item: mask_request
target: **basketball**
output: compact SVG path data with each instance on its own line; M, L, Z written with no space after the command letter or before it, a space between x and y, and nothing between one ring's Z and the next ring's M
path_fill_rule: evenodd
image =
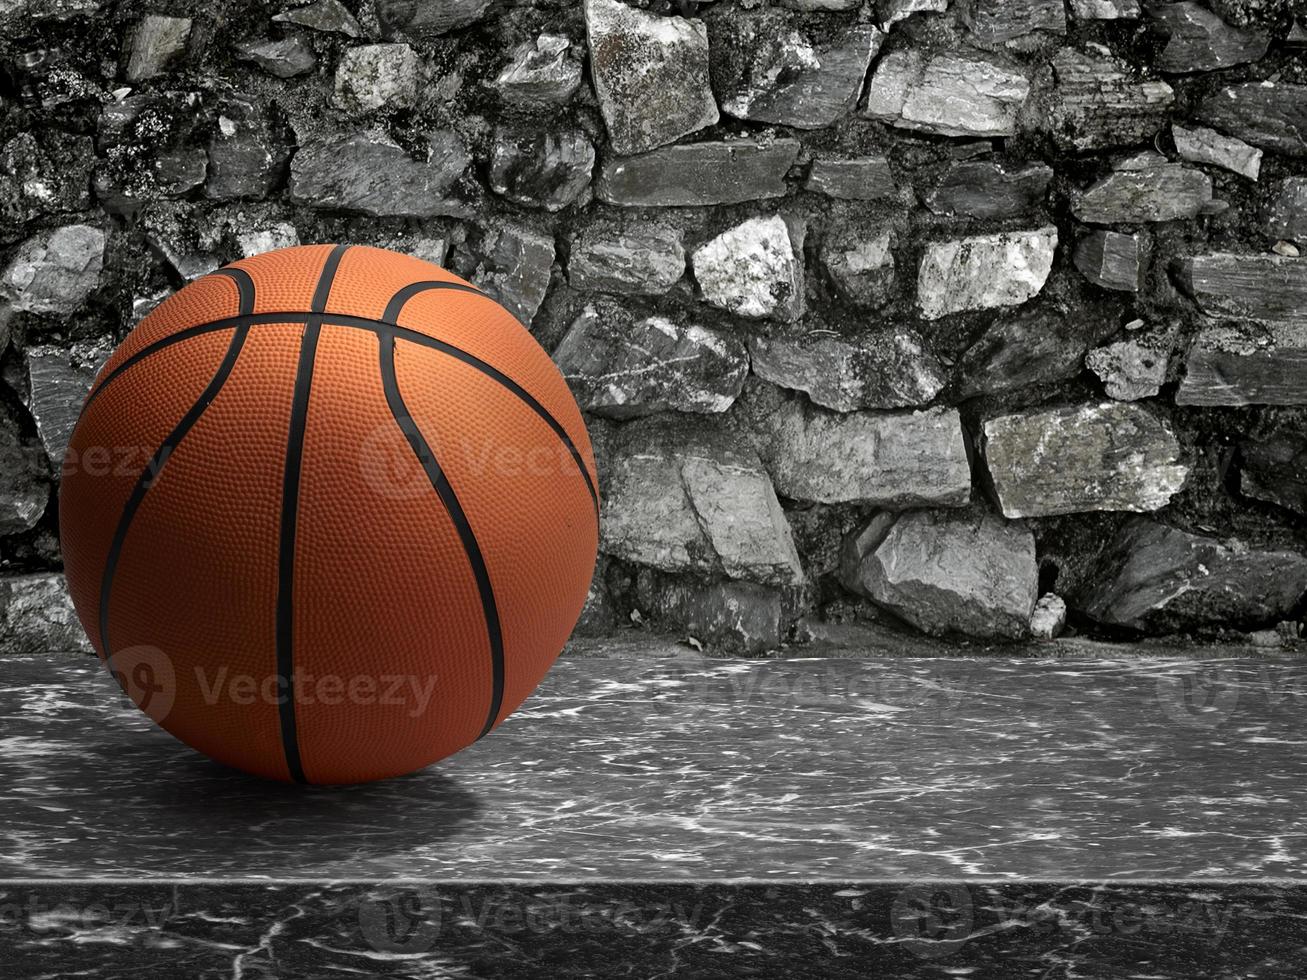
M221 763L272 779L309 783L355 783L411 772L462 749L492 730L528 697L554 661L581 615L597 554L599 501L592 449L581 414L559 371L526 329L488 294L436 265L375 247L310 245L259 254L197 279L159 305L133 329L94 378L64 459L58 510L66 577L79 620L111 673L142 710L176 738Z

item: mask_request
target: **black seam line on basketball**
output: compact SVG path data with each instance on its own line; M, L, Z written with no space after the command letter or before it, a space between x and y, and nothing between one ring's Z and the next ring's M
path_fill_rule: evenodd
M564 428L533 396L509 377L467 351L409 328L378 320L335 313L325 313L323 323L370 330L375 333L390 332L403 339L450 355L479 370L508 389L545 421L567 448L586 484L597 519L599 507L597 490L582 457ZM128 359L106 378L87 400L87 405L117 376L135 363L158 350L197 335L244 324L305 324L311 316L302 311L253 314L247 317L233 317L198 325L157 341Z
M253 313L255 301L255 286L252 278L245 270L234 268L223 268L212 274L230 279L236 287L238 295L238 315L243 316ZM126 362L113 370L84 400L82 408L83 413L107 383L129 365L136 358L129 358Z
M444 281L421 281L406 285L400 289L392 296L385 309L381 319L385 322L395 323L407 302L414 296L425 291L440 289L450 289L474 293L480 295L487 295L479 289L471 285Z
M109 606L113 580L126 538L135 516L148 491L157 481L166 463L189 430L193 427L223 387L231 372L242 349L249 331L248 324L235 329L225 356L208 384L191 407L162 442L140 474L125 504L114 533L102 575L99 599L98 620L101 646L105 653L106 666L112 671L112 648L109 636Z
M235 283L238 291L238 313L242 315L253 314L255 301L255 284L249 273L242 269L236 268L223 268L213 273L213 275L229 278Z
M209 384L196 402L156 451L140 475L124 507L110 547L102 577L97 616L101 646L105 653L106 666L112 669L112 649L109 638L108 623L109 602L113 578L130 525L147 491L157 478L171 453L225 384L248 334L249 325L237 325L227 352ZM247 316L253 312L255 300L255 285L250 275L242 269L221 269L216 274L230 279L236 287L238 296L238 315ZM83 407L83 412L110 378L87 397Z
M568 449L587 484L596 518L598 521L599 505L597 491L581 456L565 430L539 402L519 385L467 352L446 343L433 348L457 357L477 368L514 393L546 421ZM398 319L408 301L422 292L437 289L456 289L486 295L480 290L469 285L444 281L423 281L409 284L396 292L388 303L380 321L396 330L406 330L398 325Z
M477 737L481 738L491 730L502 707L504 683L504 656L501 624L493 588L485 561L474 531L457 495L429 445L411 416L399 390L395 362L395 336L378 335L382 386L393 418L403 433L454 525L459 537L478 590L491 655L492 685L490 704L485 723Z
M514 394L546 423L561 441L572 457L587 487L597 520L599 511L597 490L581 455L565 429L539 401L517 382L493 366L461 348L433 338L414 330L396 324L331 314L326 318L329 324L356 327L394 336L448 355L476 369Z
M302 326L307 315L300 312L292 315L283 313L263 314L243 314L224 318L188 327L155 341L133 354L112 370L88 396L82 409L83 413L108 385L125 371L154 353L197 336L241 326L250 326L264 324L284 324L290 326Z
M310 390L322 317L338 267L348 245L335 246L324 262L313 296L310 315L305 316L290 414L287 450L283 478L278 560L278 586L275 615L275 638L277 674L283 685L279 705L280 734L288 773L295 782L306 783L299 747L295 715L295 695L293 677L294 554L297 528L299 487Z
M183 329L150 344L133 354L111 372L88 395L82 408L83 412L111 381L138 362L158 351L193 337L243 323L280 323L303 324L307 315L302 310L290 314L253 314L254 296L254 282L244 270L233 268L223 268L211 274L227 276L236 282L240 299L239 315L206 322ZM481 290L469 285L437 281L425 281L412 284L398 291L387 306L384 317L391 322L396 318L390 315L392 306L398 301L400 310L412 295L428 289L444 288L464 291L491 298ZM245 319L252 316L256 319Z

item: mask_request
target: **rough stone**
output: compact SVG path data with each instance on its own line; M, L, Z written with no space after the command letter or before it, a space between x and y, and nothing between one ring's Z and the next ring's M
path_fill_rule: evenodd
M574 630L574 636L589 637L603 637L609 635L617 624L619 616L611 592L606 582L607 559L601 556L596 563L596 568L589 587L584 605Z
M197 211L189 209L148 208L141 214L141 222L150 246L184 279L189 281L214 271L222 264L219 254L223 229L220 225L199 221L178 219L196 217Z
M861 5L862 0L779 0L779 6L803 12L827 12L844 11L856 9Z
M290 152L289 137L267 109L251 97L231 96L220 105L217 124L208 148L208 162L205 192L207 197L219 200L266 197L280 184Z
M876 7L877 13L883 25L888 30L891 25L905 19L917 13L943 13L947 11L949 0L877 0Z
M1101 623L1138 629L1173 630L1220 623L1266 624L1275 622L1290 614L1307 589L1307 556L1296 550L1258 550L1238 540L1226 542L1185 532L1145 518L1129 519L1108 548L1103 571L1075 604L1083 612Z
M891 237L888 231L869 235L854 228L836 229L824 238L820 252L821 262L837 294L842 300L862 309L872 309L884 306L892 297L896 282L895 262L891 249Z
M1261 61L1203 74L1160 74L1158 56L1169 43L1157 20L1096 20L1140 13L1129 0L1067 0L1067 36L1037 25L1047 0L620 0L656 34L679 22L712 34L704 63L718 102L740 99L740 113L633 157L616 152L590 80L584 4L281 0L261 10L102 4L94 0L0 1L0 334L13 428L50 475L90 366L67 353L87 338L122 333L176 286L227 261L304 241L354 241L424 255L501 295L552 352L569 335L589 386L617 388L623 404L611 412L580 391L603 472L623 429L655 419L729 428L774 470L808 581L757 586L743 610L766 610L764 632L783 638L801 610L840 620L871 608L834 590L840 539L885 497L951 493L948 501L889 505L956 509L966 494L965 455L973 461L970 498L986 480L979 430L987 418L1070 404L1125 401L1169 421L1174 404L1176 440L1202 464L1162 514L1199 534L1241 532L1302 551L1304 415L1304 303L1287 264L1307 252L1307 160L1301 35L1274 0L1196 0L1233 28L1268 32L1276 42ZM1057 224L1061 244L1042 290L1019 306L975 308L928 320L915 305L920 259L929 244ZM687 254L735 224L781 215L805 281L804 308L752 320L705 302ZM895 121L921 99L938 116L915 129L857 116L811 131L842 88L803 91L800 80L830 71L803 61L898 20L877 59L915 51L926 85L904 91ZM1198 191L1194 219L1155 225L1113 215L1085 224L1071 212L1072 196L1113 171L1135 175L1164 165L1205 173L1220 201ZM71 312L21 312L26 285L8 280L27 240L71 224L104 227L103 257L86 287L44 289ZM1070 599L1093 577L1089 564L1124 516L1091 515L1028 520L1042 545L1043 575ZM375 109L333 102L337 68L383 40L418 53L415 95ZM547 213L554 175L529 153L494 159L502 135L571 133L590 139L597 157L589 185L559 212ZM183 52L147 81L125 81L137 29L149 13L194 18ZM973 86L927 79L939 57L990 64L1030 85L1019 107L983 101L978 123ZM869 446L915 409L960 416L933 456L958 463L941 477L911 469L921 433L900 436L899 449ZM54 500L31 529L1 535L0 563L14 572L58 568ZM664 572L645 617L685 631L688 614L664 592L725 589L726 570L708 560L699 568ZM258 106L268 133L242 135L248 158L210 173L209 148L245 124L225 111L233 98ZM606 629L626 625L640 567L614 558L600 589ZM1281 255L1280 266L1239 263L1222 286L1189 274L1216 250ZM716 45L720 28L733 20L784 27L743 52ZM481 22L435 37L420 33L456 9L483 11ZM714 333L731 349L730 365L715 368L698 330ZM1010 135L953 132L987 127L989 111L1014 113ZM631 102L632 125L661 116L662 95ZM914 477L865 488L883 458ZM231 175L253 191L214 199L205 185ZM436 129L456 161L447 172L425 135ZM354 136L369 146L363 157L323 148ZM311 200L299 192L308 163L321 183ZM315 33L343 11L346 32ZM1113 632L1074 617L1091 637ZM1176 358L1153 342L1164 327ZM606 169L614 203L598 193ZM785 110L795 126L766 121Z
M958 240L927 245L920 264L918 278L918 304L927 320L962 311L1020 305L1040 292L1050 272L1058 239L1057 229L1051 225L1035 230L972 236Z
M273 250L295 246L301 243L295 226L286 221L271 221L273 222L245 225L235 230L235 237L242 256L246 258Z
M535 40L523 42L513 50L508 64L495 80L494 85L506 101L524 104L562 105L568 102L580 87L582 76L581 62L570 54L571 42L567 36L544 33Z
M1166 378L1173 339L1169 332L1131 336L1095 349L1086 356L1086 364L1101 380L1109 397L1123 401L1133 401L1157 395Z
M884 328L851 342L826 334L812 334L796 338L770 338L758 336L750 338L749 345L753 372L767 381L787 389L803 391L814 404L842 412L864 409L886 409L916 407L930 403L948 381L943 366L914 333L900 327Z
M655 295L665 293L683 276L686 266L686 255L680 230L651 223L642 223L626 228L620 228L591 225L583 230L571 246L567 267L568 280L572 288L604 292Z
M1174 90L1164 82L1155 80L1137 81L1120 63L1108 55L1092 54L1064 46L1051 58L1055 81L1043 119L1045 129L1061 148L1078 152L1139 144L1151 140L1166 122L1174 102Z
M90 180L95 158L91 138L58 132L19 132L0 147L0 242L10 241L21 237L26 224L39 218L85 210L90 204Z
M1184 258L1177 262L1177 276L1183 289L1193 297L1203 312L1215 316L1294 321L1307 324L1307 263L1297 258L1266 254L1211 253Z
M126 80L130 83L141 82L164 72L185 50L192 26L192 19L151 14L142 18L134 34L125 74Z
M918 191L921 200L933 213L949 216L961 216L988 219L1011 217L1027 213L1039 207L1045 199L1053 174L1053 170L1044 163L1032 163L1010 168L994 161L963 161L954 163Z
M93 14L101 8L101 0L4 0L0 5L0 28L29 28L32 21L67 21L81 16Z
M801 144L791 138L766 141L738 140L678 145L631 157L608 157L603 161L595 189L597 197L609 203L627 206L700 206L735 203L783 196L786 192L784 177L797 158Z
M958 364L956 394L964 399L983 394L997 394L1072 377L1078 373L1088 345L1065 312L1057 308L1037 305L1013 315L996 319L963 354Z
M1086 20L1101 20L1134 19L1141 17L1140 0L1070 0L1071 13L1076 18Z
M50 482L48 464L42 447L25 444L21 436L18 422L7 408L0 407L0 460L4 461L0 469L0 536L24 532L36 525L45 511L50 492Z
M655 625L676 629L711 647L727 653L758 656L779 646L782 639L782 595L775 589L742 582L680 582L652 572L643 571L636 577L636 599Z
M576 201L589 185L595 159L594 146L581 129L555 127L545 131L499 129L496 134L489 172L490 184L495 192L517 203L557 211Z
M709 37L713 53L711 79L723 113L738 118L808 129L827 127L846 115L858 100L870 62L879 50L885 34L871 24L856 24L819 43L800 27L801 22L779 10L765 8L755 12L738 12L711 20Z
M205 146L210 140L212 117L200 92L167 92L125 96L103 106L98 123L98 143L104 153L94 179L97 202L110 213L135 216L140 207L161 195L180 196L201 185L207 176L208 156Z
M111 337L96 341L79 343L68 349L43 345L30 348L25 352L27 374L26 405L36 424L38 436L54 469L61 465L70 438L79 416L83 399L90 388L96 374L115 347Z
M835 199L860 200L891 199L897 197L898 192L887 159L882 155L869 157L842 159L818 158L813 162L804 185L807 190L824 194Z
M477 285L499 302L523 324L529 328L543 301L551 281L555 253L553 237L522 226L498 222L475 231L452 255L449 267L457 274Z
M1073 255L1074 264L1088 280L1101 287L1113 290L1135 292L1139 290L1142 271L1139 241L1137 236L1108 230L1098 230L1090 233L1080 240Z
M64 653L92 654L93 649L76 616L62 573L37 573L0 578L0 650L9 655Z
M717 122L720 116L710 88L707 32L703 22L674 16L661 17L614 0L585 0L584 8L590 52L592 80L614 151L620 154L644 153Z
M164 150L154 159L152 169L159 193L171 197L180 197L204 184L208 176L209 160L207 151L198 148L175 150Z
M1073 192L1071 202L1072 211L1079 220L1096 224L1145 223L1191 219L1202 213L1212 200L1212 186L1210 178L1201 171L1178 164L1162 162L1137 169L1117 170L1082 191Z
M784 396L777 388L747 384L735 408L774 480L777 492L792 499L825 503L859 502L897 509L919 506L959 507L966 504L970 498L971 476L960 418L956 408L939 408L897 413L861 412L839 414L812 407L799 398Z
M106 236L102 229L87 225L75 224L37 233L20 245L0 275L0 324L5 323L14 311L65 317L74 312L96 288L103 265Z
M1240 444L1240 490L1244 495L1289 509L1307 516L1307 416L1300 416L1272 420L1265 428L1251 435Z
M1038 30L1065 35L1067 27L1064 0L958 0L963 21L975 36L985 43L1004 42Z
M662 417L635 421L620 428L608 456L601 523L601 551L613 557L670 572L685 572L728 577L777 586L802 583L803 573L788 524L767 475L752 448L726 430L692 425L688 419Z
M1152 511L1165 506L1184 484L1190 468L1182 461L1181 448L1168 423L1142 407L1121 401L1028 411L992 418L983 423L982 447L989 478L1003 515L1011 518L1097 511Z
M583 410L619 419L672 411L710 414L727 411L738 396L749 368L748 353L742 339L692 323L674 322L658 314L638 318L618 302L600 297L586 305L554 352L554 358Z
M492 0L440 0L436 2L416 2L412 0L376 0L376 13L383 32L389 38L400 34L417 39L430 39L467 26L481 20Z
M152 176L158 193L171 197L180 197L204 184L209 173L209 157L207 151L201 148L189 148L171 149L160 149L157 155L142 168ZM103 205L114 195L114 190L104 194L101 187L96 193Z
M916 49L900 49L882 57L870 81L862 115L897 127L948 136L1009 136L1015 134L1017 117L1030 92L1029 80L1023 75L992 61L964 58L949 54L929 56Z
M737 315L752 318L773 317L786 320L796 320L804 310L804 281L802 259L802 240L782 217L775 215L748 219L718 235L695 250L690 257L693 271L704 301Z
M1020 523L1011 523L987 512L953 514L913 511L901 514L882 514L846 543L842 565L845 584L930 635L957 633L975 637L1017 639L1028 634L1037 594L1037 571L1034 535Z
M1266 210L1264 225L1268 236L1274 239L1307 240L1307 177L1290 177L1280 182Z
M411 108L417 101L418 80L421 67L417 54L409 45L400 42L357 46L347 49L340 58L335 75L334 100L337 105L349 112L362 113L383 109Z
M1307 405L1307 320L1290 323L1286 322L1264 324L1251 321L1211 325L1203 329L1193 341L1185 361L1185 371L1175 401L1181 405L1227 406L1256 404L1277 405Z
M466 168L470 158L457 136L445 130L427 136L428 151L426 160L416 160L386 136L362 132L312 141L298 150L291 164L289 195L293 202L321 209L358 212L374 216L430 217L443 214L461 214L464 208L444 196Z
M1299 157L1307 156L1307 86L1268 81L1240 83L1215 92L1202 101L1196 114L1199 121L1268 151Z
M316 67L316 58L310 45L301 37L293 36L288 38L276 40L265 39L242 42L235 46L235 54L239 60L251 62L274 76L285 79L309 73Z
M402 251L412 256L443 267L446 263L450 244L450 237L443 234L415 234L407 228L387 236L378 236L368 242L378 247L388 248L394 251Z
M274 22L290 24L325 33L339 33L351 38L358 38L362 36L360 25L346 7L338 0L314 0L309 4L288 9L271 17Z
M1056 639L1065 629L1067 614L1067 607L1065 602L1060 596L1050 593L1040 597L1036 603L1030 621L1030 634L1037 639Z
M170 289L156 291L146 296L134 297L128 324L129 329L134 328L161 303L174 292Z
M1256 181L1259 175L1262 155L1262 151L1238 139L1226 136L1208 128L1199 126L1188 128L1172 123L1172 133L1178 155L1187 161L1217 166Z
M1157 58L1156 65L1161 71L1179 73L1217 70L1240 64L1259 60L1267 53L1270 35L1258 30L1233 27L1207 8L1192 0L1180 0L1180 2L1151 2L1146 7L1146 12L1168 36L1167 44Z

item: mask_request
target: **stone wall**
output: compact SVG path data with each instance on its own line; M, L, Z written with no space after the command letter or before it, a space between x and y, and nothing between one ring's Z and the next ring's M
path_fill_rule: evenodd
M58 578L54 474L82 395L104 353L169 291L238 257L296 242L349 240L399 248L444 264L498 296L554 354L587 414L603 472L603 554L582 628L593 633L641 622L735 652L803 639L812 620L881 620L898 628L993 642L1071 629L1124 638L1160 633L1297 637L1307 583L1307 258L1307 33L1281 0L798 0L694 1L315 0L307 5L0 0L0 439L6 451L0 478L1 629L11 650L74 641Z

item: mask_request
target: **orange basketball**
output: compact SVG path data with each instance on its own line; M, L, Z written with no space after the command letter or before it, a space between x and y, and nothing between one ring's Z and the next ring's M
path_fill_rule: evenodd
M371 247L318 245L284 249L240 261L192 283L160 305L130 333L100 372L86 399L65 460L58 508L67 580L78 615L100 656L137 705L177 738L223 763L263 776L312 783L361 782L409 772L457 751L489 732L531 693L557 656L580 615L595 563L599 504L591 445L578 407L549 357L505 309L474 286L428 262Z

